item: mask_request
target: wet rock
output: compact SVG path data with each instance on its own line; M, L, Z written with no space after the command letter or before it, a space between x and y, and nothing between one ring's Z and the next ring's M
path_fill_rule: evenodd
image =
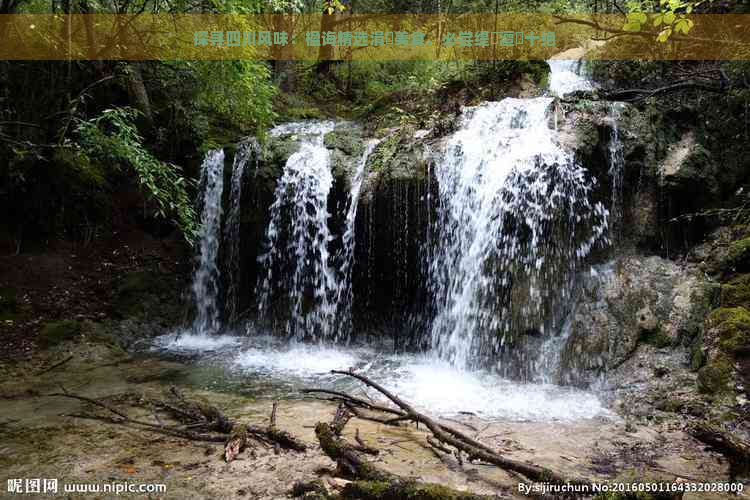
M571 333L562 356L562 378L565 382L586 385L602 373L613 370L627 361L642 344L659 348L679 348L685 350L683 357L687 360L687 350L683 347L688 345L703 331L703 320L710 307L710 287L696 269L684 269L673 262L657 257L630 256L621 258L609 265L596 268L584 278L580 291L581 298L571 315Z

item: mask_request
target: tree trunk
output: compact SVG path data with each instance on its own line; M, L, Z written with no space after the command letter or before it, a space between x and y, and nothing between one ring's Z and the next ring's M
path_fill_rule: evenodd
M132 103L142 114L149 128L153 126L153 116L149 96L143 80L142 74L141 63L137 62L127 62L125 72L127 79L128 89Z

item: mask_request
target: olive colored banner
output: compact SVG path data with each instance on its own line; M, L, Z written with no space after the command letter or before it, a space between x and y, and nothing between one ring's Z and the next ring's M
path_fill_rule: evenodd
M38 14L0 15L0 59L11 60L388 60L541 60L549 59L734 60L750 59L750 15L696 15L639 13L626 15L547 15L525 14L503 15L367 15L363 14L301 15L246 15L160 14L121 15L92 14L68 15Z

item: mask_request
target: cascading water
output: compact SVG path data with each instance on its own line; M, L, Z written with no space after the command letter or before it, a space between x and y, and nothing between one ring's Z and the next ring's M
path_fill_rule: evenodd
M564 328L564 306L571 298L573 276L577 265L595 245L607 241L607 211L601 204L589 202L594 183L558 144L547 114L553 98L507 99L465 109L460 129L450 138L442 154L435 148L428 163L429 181L426 191L412 193L399 184L392 191L394 205L408 206L414 196L433 209L415 219L429 221L420 236L432 242L423 248L434 304L430 304L432 353L420 355L387 352L394 346L374 342L366 347L298 343L261 335L168 344L168 348L180 351L210 349L217 352L205 366L212 383L245 389L250 385L283 396L309 385L347 391L354 389L328 376L329 370L352 368L369 375L414 404L434 414L448 416L469 410L482 417L521 420L578 419L608 414L593 393L547 384L519 384L501 377L506 374L548 383L557 365L569 328ZM292 339L337 340L350 328L355 220L373 226L373 203L366 204L367 211L357 211L371 145L366 149L352 176L340 244L329 228L331 192L334 182L324 136L334 128L331 122L305 122L276 127L270 135L292 137L300 149L288 158L275 189L256 291L260 319L276 325ZM383 229L394 232L394 268L407 270L404 250L410 218L398 216ZM227 374L217 381L214 363L225 355ZM371 247L362 273L371 277ZM375 247L372 230L361 241ZM567 89L584 84L568 82Z
M575 266L597 244L607 241L607 210L600 203L590 204L589 197L594 181L557 145L555 132L549 128L547 112L553 98L508 99L465 109L460 129L450 138L442 161L435 167L440 199L436 231L439 244L431 269L431 287L437 310L432 326L433 349L439 357L459 367L475 368L497 359L503 374L534 378L550 369L546 360L538 360L539 347L535 352L526 352L518 346L524 338L559 334L563 313L558 309L570 299Z
M549 89L552 94L561 97L567 94L577 91L590 91L594 88L590 81L582 76L583 69L582 67L583 61L579 60L549 60L547 62L550 67L549 82Z
M233 162L229 202L229 208L225 222L224 235L224 240L227 247L226 265L227 273L227 284L226 303L225 307L228 319L232 322L237 319L240 281L240 245L241 237L240 233L242 192L243 178L246 164L253 158L257 163L260 152L260 146L256 139L252 138L238 145Z
M200 335L211 335L217 333L220 327L217 299L220 279L220 272L217 266L217 260L219 249L222 212L222 198L224 174L224 151L220 149L208 151L202 166L200 183L202 196L200 200L201 220L201 228L198 236L199 264L195 272L192 286L192 290L196 308L196 316L191 329L192 333Z
M290 316L285 322L285 332L289 336L300 340L304 338L327 339L332 337L336 330L334 321L336 309L335 296L338 282L330 262L328 244L332 238L328 225L328 198L333 182L329 164L329 153L323 142L324 135L334 129L334 122L308 122L287 124L274 128L270 135L297 134L300 138L299 150L289 157L276 187L273 204L270 209L270 221L266 234L267 251L259 259L260 266L267 271L260 278L256 291L260 318L267 321L272 319L274 300L279 294L289 301Z
M621 228L623 197L624 154L618 124L619 114L625 104L622 103L612 103L610 106L610 118L612 130L608 151L609 169L609 173L612 185L611 214L611 221L612 233L617 235Z
M354 259L355 241L355 225L362 184L365 178L367 162L370 155L379 142L378 140L371 140L367 144L351 179L350 192L347 201L348 205L345 223L345 228L342 238L342 248L339 256L340 270L336 296L336 302L338 306L338 322L343 333L348 334L351 329L351 305L353 301L352 276L352 268Z

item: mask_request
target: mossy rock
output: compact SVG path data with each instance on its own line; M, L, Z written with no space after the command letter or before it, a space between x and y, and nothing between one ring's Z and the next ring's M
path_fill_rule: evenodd
M744 271L750 270L750 237L747 237L733 242L729 245L726 257L723 263L723 267L725 270Z
M271 136L267 137L263 150L264 161L268 164L277 164L284 165L287 159L293 154L298 151L300 147L299 136L294 134L287 134L289 135Z
M705 365L706 360L706 356L704 351L702 334L693 341L691 348L690 355L690 366L692 371L697 371Z
M38 345L43 348L49 348L57 345L65 341L71 340L77 337L81 334L81 323L74 320L62 320L64 321L49 322L44 325L37 338Z
M698 377L697 381L699 390L706 394L724 395L732 391L732 385L734 381L734 367L728 356L721 354L709 360L698 372Z
M390 180L423 181L426 177L425 164L422 158L422 148L414 137L415 130L411 127L404 127L384 138L374 149L368 160L368 171L378 173L378 178L381 183Z
M709 316L707 320L709 328L715 329L718 334L718 343L722 350L726 352L734 352L742 350L750 346L750 311L744 307L734 307L730 308L720 308L713 311Z
M747 307L750 306L750 274L744 274L734 278L727 283L722 285L721 290L721 307L727 307L743 306Z
M352 156L360 156L364 150L363 140L359 129L351 127L340 127L324 135L324 145L330 149L338 149L347 155Z

